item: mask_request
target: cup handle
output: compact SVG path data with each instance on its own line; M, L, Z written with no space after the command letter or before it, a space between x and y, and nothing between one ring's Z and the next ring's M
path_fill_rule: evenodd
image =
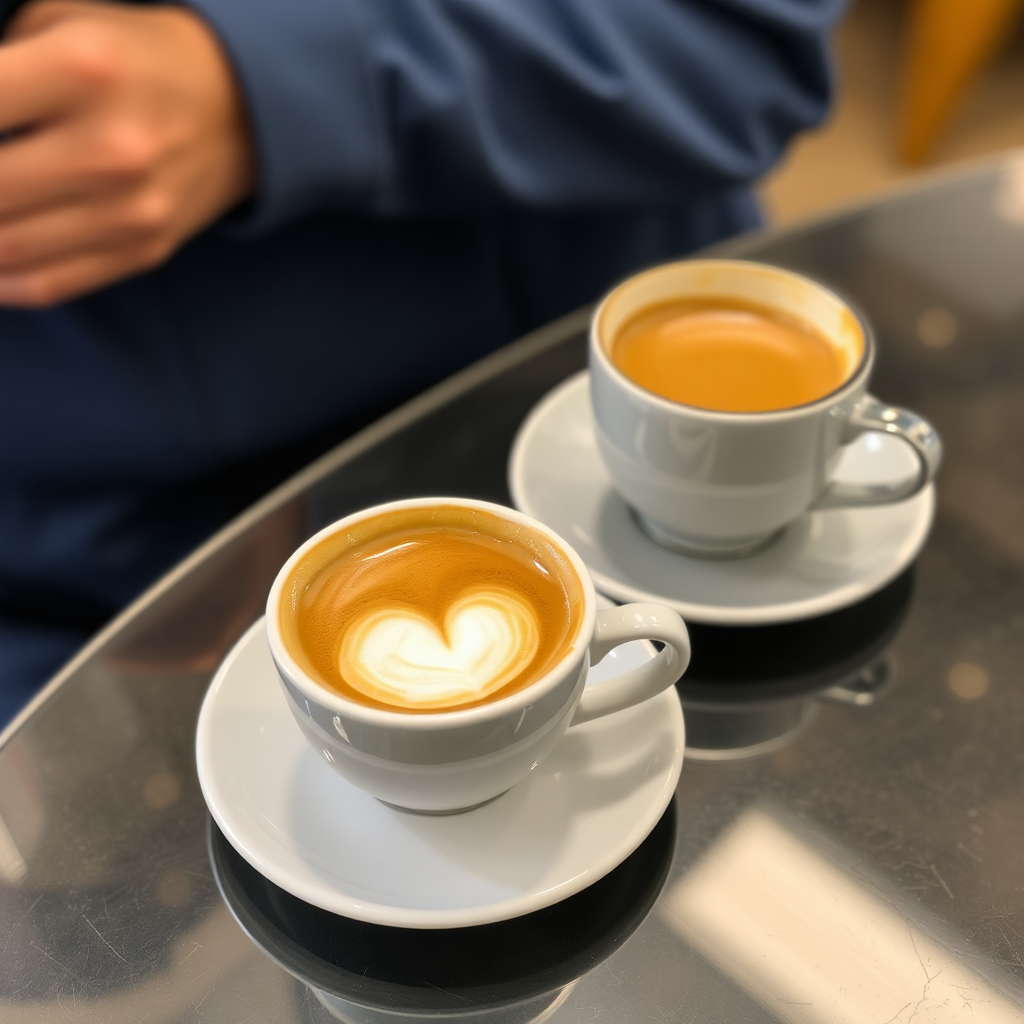
M942 447L938 434L927 420L910 411L885 404L868 394L855 406L848 425L846 443L850 443L861 434L870 431L878 431L897 436L908 444L919 460L918 472L914 480L891 483L831 483L809 508L822 509L890 504L907 499L921 491L934 477L941 463Z
M585 688L571 724L573 726L622 710L652 698L676 682L684 672L690 660L690 644L685 624L677 613L661 605L636 603L597 611L594 637L590 646L591 665L596 664L612 649L626 642L641 639L661 641L665 646L653 659L616 677Z

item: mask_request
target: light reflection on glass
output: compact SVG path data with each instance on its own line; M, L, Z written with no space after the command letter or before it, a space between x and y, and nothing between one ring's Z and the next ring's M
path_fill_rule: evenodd
M28 863L42 836L46 822L45 806L33 756L26 742L20 737L12 740L7 746L4 759L0 759L0 880L10 884L17 884L24 879L28 871Z
M940 349L949 346L955 339L959 329L959 325L955 316L947 309L940 307L930 307L923 310L918 316L915 322L915 331L920 341L929 348Z
M953 694L965 701L972 701L982 698L989 690L990 681L988 673L978 665L968 662L960 662L950 668L947 678L947 683Z
M994 211L997 217L1006 223L1024 228L1024 158L1009 162L1001 174L999 184L995 192Z
M754 806L743 813L698 862L665 896L658 907L662 918L697 951L782 1020L799 1024L835 1024L864 1021L906 1024L913 1020L937 1023L969 1020L981 1024L1024 1021L1024 990L1009 974L997 985L966 966L967 939L949 934L941 941L927 930L908 905L865 867L845 865L821 851L836 846L804 825L792 826L771 810Z

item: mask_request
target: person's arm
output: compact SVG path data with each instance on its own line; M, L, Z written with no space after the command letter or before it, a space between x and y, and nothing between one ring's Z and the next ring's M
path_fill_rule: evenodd
M565 210L674 204L703 191L750 181L770 166L791 134L823 117L829 90L825 36L843 0L192 0L191 7L35 0L14 15L0 48L0 126L0 156L0 305L40 306L59 302L159 264L186 240L247 198L255 199L239 226L258 231L330 208L367 215L433 215L519 206Z
M187 0L219 34L243 86L258 148L261 184L254 222L268 226L324 207L380 215L431 215L513 204L562 210L673 204L703 191L753 180L774 164L792 134L821 120L830 96L827 36L844 4L839 0L287 0Z

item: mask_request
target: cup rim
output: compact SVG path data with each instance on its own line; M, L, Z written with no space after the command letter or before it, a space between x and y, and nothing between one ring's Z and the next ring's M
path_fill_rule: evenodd
M650 267L619 282L603 295L591 317L588 343L592 358L596 358L605 372L634 396L665 411L674 412L684 411L688 414L712 422L738 423L765 422L781 422L802 417L838 402L862 385L870 374L875 359L875 343L871 326L860 310L830 288L811 278L788 269L752 260L722 259L683 259ZM714 267L755 268L759 272L770 273L813 289L835 300L853 316L862 331L864 341L863 352L855 370L836 389L810 402L781 409L745 412L707 409L663 397L638 385L614 364L599 337L600 323L611 301L642 278L684 266L691 267L695 265Z
M266 604L265 627L272 657L278 670L309 699L333 711L365 724L428 731L470 725L520 710L535 702L542 693L554 687L564 676L566 669L584 656L592 641L596 614L596 592L589 572L577 552L550 528L515 509L487 501L458 497L419 497L388 502L355 512L323 528L298 547L280 569L271 587ZM533 683L503 698L473 707L415 714L366 706L333 691L310 677L292 658L281 636L277 612L285 582L296 563L317 543L362 520L391 511L441 506L453 505L485 511L540 532L563 553L577 575L583 596L583 614L570 647L559 661Z

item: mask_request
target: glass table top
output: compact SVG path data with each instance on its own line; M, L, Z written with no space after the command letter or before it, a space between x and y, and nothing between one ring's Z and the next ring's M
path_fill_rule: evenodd
M301 539L348 512L390 499L432 492L509 502L505 465L516 428L543 394L585 365L585 309L497 353L355 436L251 509L111 625L4 736L0 749L0 1020L7 1022L367 1022L425 1020L513 1022L958 1021L1024 1021L1024 430L1024 162L1016 158L919 185L874 203L797 228L733 240L715 252L781 264L822 279L867 313L880 342L873 392L930 418L946 444L934 529L916 565L867 601L819 620L746 630L693 623L694 663L678 687L688 716L688 751L674 803L647 842L610 876L564 903L517 921L443 934L396 931L333 918L274 888L241 860L208 819L195 774L193 736L200 701L219 660L260 613L276 570Z

